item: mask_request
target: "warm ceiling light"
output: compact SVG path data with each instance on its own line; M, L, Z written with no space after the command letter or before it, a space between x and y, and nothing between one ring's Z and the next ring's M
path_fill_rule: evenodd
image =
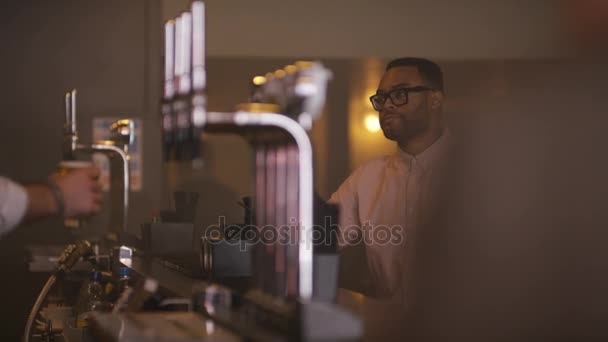
M258 86L263 84L267 82L266 77L262 76L255 76L253 79L253 84Z
M379 121L378 116L377 114L370 114L372 113L365 115L364 122L365 126L368 131L372 133L376 133L377 132L381 129Z

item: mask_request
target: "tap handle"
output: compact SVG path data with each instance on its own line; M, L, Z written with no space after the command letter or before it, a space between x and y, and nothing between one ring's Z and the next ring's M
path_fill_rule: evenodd
M110 129L110 133L111 139L114 143L120 147L126 152L128 152L128 146L134 141L135 127L135 123L133 120L125 119L121 119L111 124Z
M77 129L76 128L76 99L77 91L78 90L74 89L71 92L71 106L70 117L71 115L70 125L69 129L72 134L76 134Z
M70 92L66 92L65 97L65 122L64 129L66 133L70 133L71 125L71 94Z

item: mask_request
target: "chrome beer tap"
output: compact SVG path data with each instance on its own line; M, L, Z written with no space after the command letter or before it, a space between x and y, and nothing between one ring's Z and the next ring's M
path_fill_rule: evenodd
M122 173L120 179L112 175L113 184L122 185L113 187L111 196L112 210L110 222L111 227L109 233L113 233L116 239L118 234L127 230L127 223L129 204L129 196L130 184L129 167L128 144L132 141L134 132L132 120L120 120L113 124L111 128L112 140L99 141L89 145L80 143L79 142L77 131L76 108L77 90L73 89L71 92L67 92L65 96L66 114L66 122L64 130L63 158L66 160L74 160L76 152L82 152L90 154L98 152L108 156L110 160L112 170ZM116 191L117 188L121 188L120 192Z

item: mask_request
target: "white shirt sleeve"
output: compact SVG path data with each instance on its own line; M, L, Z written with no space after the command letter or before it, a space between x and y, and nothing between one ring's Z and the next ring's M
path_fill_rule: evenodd
M27 193L24 187L4 177L0 177L0 236L8 232L21 222L26 212L28 201Z
M339 216L339 225L340 229L339 244L340 248L344 247L346 244L351 243L356 239L352 234L360 231L360 223L358 217L358 208L356 186L356 172L344 181L335 193L333 193L328 202L334 204L338 204L340 209Z

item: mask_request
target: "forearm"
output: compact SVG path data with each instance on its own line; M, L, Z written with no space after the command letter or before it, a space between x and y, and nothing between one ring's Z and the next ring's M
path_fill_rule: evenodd
M101 195L97 179L100 171L96 168L89 168L75 171L65 176L55 174L50 176L46 183L31 184L24 186L14 182L7 178L0 177L0 235L9 231L22 222L45 217L56 216L79 217L93 214L99 212L101 204Z

